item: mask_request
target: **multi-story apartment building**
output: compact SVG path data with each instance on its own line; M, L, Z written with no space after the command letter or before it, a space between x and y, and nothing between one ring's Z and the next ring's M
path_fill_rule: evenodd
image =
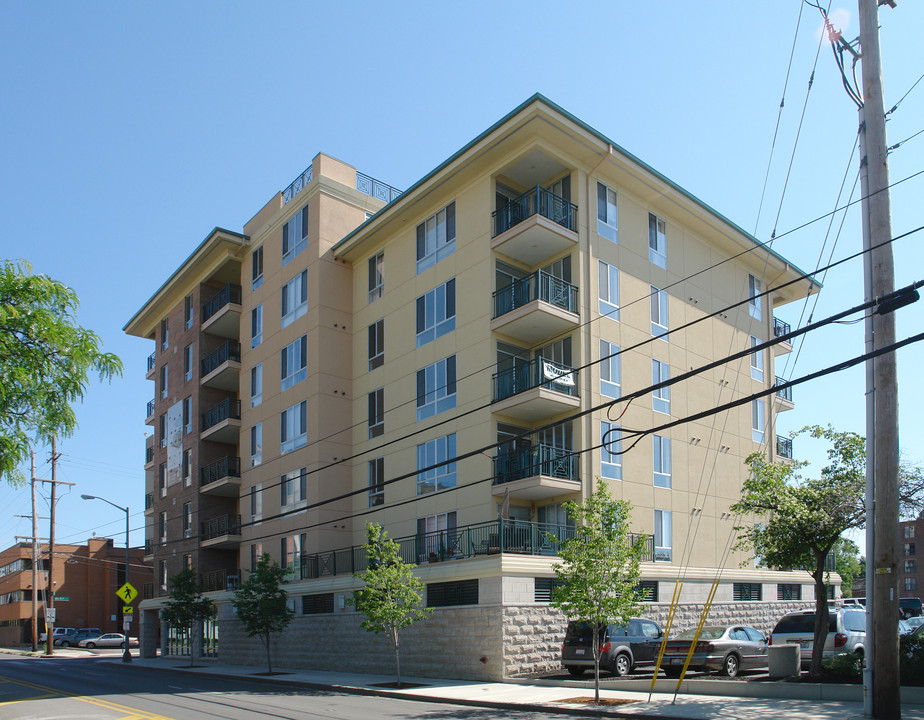
M790 441L776 436L776 414L793 407L791 393L773 391L775 357L792 349L788 343L760 346L787 331L772 310L815 289L794 266L682 188L548 100L535 95L400 195L385 187L387 205L355 189L368 179L322 154L295 186L274 197L238 234L216 230L126 326L128 332L156 341L149 371L159 385L148 417L158 426L150 466L152 556L168 576L184 554L201 573L250 566L263 551L292 568L289 589L299 615L278 649L289 663L358 668L388 661L387 648L365 639L362 658L353 651L360 624L348 601L361 568L365 521L381 522L426 583L425 603L438 609L422 629L411 628L404 646L412 672L430 673L434 652L455 658L452 672L460 677L494 678L555 662L564 620L548 607L557 543L571 528L563 503L587 497L599 482L633 504L632 528L647 541L642 584L656 616L679 580L689 621L720 576L714 612L771 625L785 604L811 599L811 578L805 573L768 571L733 549L736 522L728 508L739 498L747 454L760 450L775 459L793 456ZM204 360L220 344L204 315L185 322L186 297L196 306L223 291L232 298L225 335L239 355L189 381L173 357L191 341ZM245 661L250 651L223 595L218 594L223 655ZM186 395L203 425L169 456ZM240 411L221 417L222 436L213 436L206 411L221 401ZM222 457L241 458L240 471L213 480L212 463ZM188 450L201 484L186 491L180 455ZM737 352L745 355L670 386L665 382ZM187 501L200 529L185 542L178 534ZM176 324L194 334L168 350L163 338ZM686 423L686 418L762 392L740 406ZM216 391L209 384L224 367L228 374ZM219 439L224 450L204 454Z
M53 601L56 611L56 626L61 627L97 627L107 632L121 632L123 602L115 593L125 582L125 547L115 547L111 538L90 538L85 545L55 544L53 560L49 558L49 547L46 543L38 547L37 595L38 617L37 635L45 630L45 606ZM31 543L24 542L12 546L0 552L0 645L12 645L32 642L33 550ZM143 562L143 551L139 548L131 548L129 558L131 563L129 581L137 588L151 581L151 568ZM49 590L49 570L53 567L53 594Z
M916 546L924 535L924 513L915 520L903 521L899 524L900 539L902 550L901 565L899 571L899 587L900 597L920 597L924 591L924 567L918 564L918 557L916 551Z

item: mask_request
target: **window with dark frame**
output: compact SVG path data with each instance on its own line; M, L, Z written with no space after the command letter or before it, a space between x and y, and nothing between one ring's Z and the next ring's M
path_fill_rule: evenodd
M758 601L762 600L762 585L759 583L733 583L733 601Z
M370 371L376 368L381 367L384 363L384 319L380 319L368 326L368 368Z
M426 607L440 607L464 605L474 605L479 603L478 583L477 579L434 583L426 583Z
M302 596L302 614L325 614L334 612L334 597L333 593L322 593L324 594L308 595Z

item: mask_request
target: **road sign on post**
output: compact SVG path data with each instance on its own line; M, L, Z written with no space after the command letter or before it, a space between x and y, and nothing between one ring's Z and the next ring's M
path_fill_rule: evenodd
M130 605L137 596L139 592L129 583L127 582L116 591L117 596L121 598L126 605Z
M54 624L56 620L56 609L53 607L48 607L45 611L45 617L46 623Z

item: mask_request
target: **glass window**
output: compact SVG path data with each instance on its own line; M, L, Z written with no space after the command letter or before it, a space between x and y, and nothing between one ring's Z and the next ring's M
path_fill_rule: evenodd
M301 557L302 551L305 545L306 534L302 533L289 536L282 537L280 544L282 565L291 571L301 566Z
M417 274L430 267L454 252L455 248L455 203L453 202L417 226L416 234L417 256Z
M452 355L431 365L417 372L417 405L416 420L420 421L439 413L456 407L456 356Z
M307 444L307 429L306 424L307 402L303 401L288 408L280 414L280 453L290 452Z
M283 226L282 247L282 267L287 264L307 246L309 226L308 219L308 205L306 205Z
M651 332L653 336L667 340L668 320L668 297L666 291L658 289L654 286L650 286L651 316Z
M253 308L251 314L252 348L256 347L262 343L263 337L263 306L260 304Z
M282 510L294 508L297 504L306 502L307 480L307 467L302 468L288 472L280 477L280 506Z
M262 483L258 483L250 488L250 513L251 521L253 524L262 520Z
M903 528L903 538L908 539L914 538L915 534L915 529L914 525L910 524L906 524Z
M373 507L383 505L385 492L384 483L384 456L368 461L368 497L369 507Z
M369 273L368 283L369 289L369 303L374 302L382 297L384 290L384 253L380 252L369 259L368 269Z
M752 419L752 441L760 443L764 442L765 436L765 401L760 399L755 399L751 401Z
M655 561L672 561L672 524L671 519L672 513L669 511L656 509L654 512L654 523Z
M750 357L751 375L754 380L764 381L764 350L756 350L751 353ZM750 344L751 348L755 348L760 344L760 340L754 336L750 336Z
M168 318L163 318L160 325L161 347L161 351L167 350L169 346L169 327Z
M262 362L251 368L250 379L250 389L251 407L258 407L262 402L262 389L263 383Z
M368 416L367 420L368 428L368 438L378 437L384 433L384 387L373 391L368 394Z
M190 487L192 483L191 472L191 450L187 449L184 449L182 459L182 466L184 485L186 487Z
M649 213L649 257L651 262L661 268L666 268L666 222L662 219L653 214Z
M654 483L655 487L671 488L671 439L658 435L653 435L653 465Z
M262 463L262 423L259 423L251 427L251 467L256 467Z
M618 268L601 260L598 263L599 309L600 314L619 321L619 289Z
M416 299L416 345L419 347L455 329L455 279L452 279Z
M597 217L598 221L597 230L598 234L613 242L618 242L617 205L617 195L615 191L598 182L597 185Z
M192 534L192 502L186 502L183 507L183 538L189 538Z
M257 289L263 284L263 248L262 246L253 251L252 256L252 291Z
M621 394L621 359L619 354L620 350L619 345L600 339L600 361L601 394L608 397L619 398Z
M652 407L655 411L667 414L670 414L670 387L666 386L658 387L669 380L669 364L656 360L652 360L652 384L654 388L652 394Z
M280 391L284 391L307 378L307 336L303 335L284 348L280 354Z
M190 434L193 430L192 424L193 418L191 399L191 396L184 398L183 403L182 410L184 430L184 434Z
M761 297L758 296L761 294L761 280L750 274L748 276L748 284L749 312L752 318L759 320L761 319Z
M381 319L368 326L368 368L370 371L383 365L384 361L384 319Z
M167 445L166 430L166 414L161 414L159 420L159 428L160 446L164 449Z
M904 580L904 590L909 591L913 591L917 590L917 577L905 577Z
M193 295L185 296L184 303L184 311L185 329L188 330L192 328L194 323L194 308Z
M194 364L193 361L193 345L191 344L184 347L184 381L188 383L192 378Z
M621 432L618 425L605 421L601 421L601 475L606 478L622 480L621 454Z
M262 543L255 543L250 546L251 553L250 554L250 567L251 571L255 570L259 561L262 557L263 551Z
M281 322L280 327L284 328L307 312L307 277L308 271L304 270L283 286L281 292Z
M417 445L417 467L419 471L438 463L444 462L456 456L456 437L454 433ZM455 461L429 470L418 472L417 478L417 494L421 495L457 486L456 465Z
M161 398L165 400L168 396L168 365L163 365L160 369L160 380Z

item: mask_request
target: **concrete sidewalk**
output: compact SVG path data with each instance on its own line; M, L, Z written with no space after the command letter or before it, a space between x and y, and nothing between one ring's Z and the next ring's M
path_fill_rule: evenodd
M314 670L275 668L280 674L271 676L261 675L260 667L228 665L206 661L194 668L187 667L188 660L177 658L135 659L129 667L183 672L185 676L200 675L288 684L337 692L358 693L420 701L549 713L637 718L681 718L691 720L711 718L737 718L743 720L845 720L864 717L862 702L836 699L815 700L780 697L788 688L771 682L766 685L780 687L778 692L759 697L689 693L688 688L706 684L711 692L721 691L720 681L705 680L686 683L674 702L673 690L677 681L659 680L650 702L647 688L650 682L632 681L632 689L614 689L601 687L601 699L624 701L620 704L602 707L592 705L593 683L584 683L519 680L501 683L488 683L413 677L407 677L402 680L418 687L394 689L387 686L395 681L393 675L354 674ZM911 720L924 720L924 705L903 703L902 717ZM843 686L829 686L835 698L840 687L843 697ZM732 681L723 686L730 689L744 681ZM104 662L120 663L120 658L114 657ZM579 697L587 702L574 702Z

